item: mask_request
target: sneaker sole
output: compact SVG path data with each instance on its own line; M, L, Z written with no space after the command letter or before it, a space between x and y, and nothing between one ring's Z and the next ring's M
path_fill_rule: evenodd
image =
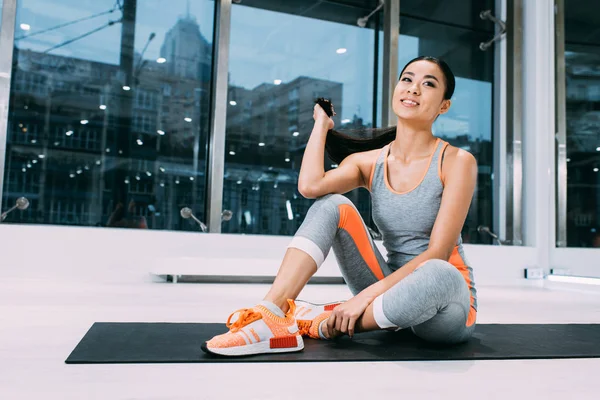
M201 347L204 352L217 355L228 356L243 356L261 354L296 352L304 349L304 343L303 339L300 335L296 335L297 345L293 347L275 348L270 348L270 341L266 341L242 346L238 346L227 348L208 348L206 341Z

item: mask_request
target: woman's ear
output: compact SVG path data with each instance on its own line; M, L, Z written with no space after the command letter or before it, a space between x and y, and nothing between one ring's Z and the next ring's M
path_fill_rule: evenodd
M447 113L451 105L451 101L449 100L443 100L440 110L440 114L443 114Z

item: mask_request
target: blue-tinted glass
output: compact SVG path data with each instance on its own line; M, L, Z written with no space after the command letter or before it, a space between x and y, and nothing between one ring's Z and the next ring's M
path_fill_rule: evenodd
M321 96L331 98L338 116L334 118L336 129L344 130L372 125L374 78L374 29L357 27L357 18L368 14L369 10L354 9L319 1L282 3L274 10L273 2L251 2L255 7L234 4L232 10L226 150L223 208L233 210L234 219L223 224L223 232L286 235L294 235L312 202L302 197L297 190L298 175L304 150L313 126L314 99ZM369 219L370 202L368 193L362 189L347 194L358 207L365 220ZM293 14L282 11L293 3L302 6ZM325 165L327 170L336 167L329 160Z
M20 0L18 4L9 116L3 204L12 204L19 196L26 196L32 204L27 211L10 215L6 222L185 230L198 228L180 217L179 209L189 205L201 219L205 194L204 182L208 131L214 5L213 1L172 0L167 2L128 0Z
M600 14L590 11L590 2L584 1L566 0L564 5L565 19L566 127L567 152L567 247L600 247L600 66L600 32L597 28L600 24Z

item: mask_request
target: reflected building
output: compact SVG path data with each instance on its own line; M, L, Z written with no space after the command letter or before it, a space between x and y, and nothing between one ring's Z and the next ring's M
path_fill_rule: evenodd
M145 59L143 54L135 54L131 81L118 65L25 50L15 49L11 94L4 197L4 204L13 203L19 196L28 196L32 205L26 212L11 214L8 221L89 226L116 226L176 230L198 230L196 226L180 217L179 209L190 206L200 219L204 219L207 155L209 144L212 45L201 33L196 20L188 14L180 18L167 33L160 48L161 61ZM221 227L224 233L294 235L314 201L302 197L297 190L298 175L305 147L313 127L314 100L319 97L330 98L340 115L343 108L343 83L300 75L291 81L261 84L252 88L228 85L223 208L233 210L233 218ZM484 221L491 212L491 142L475 140L467 134L456 135L450 128L442 139L469 150L478 157L480 172L478 190L468 220ZM348 194L366 221L370 221L370 195L365 191L357 190ZM371 127L356 116L342 124L338 114L334 119L337 129L351 131ZM326 170L337 167L325 159ZM476 226L467 225L467 230L475 232Z

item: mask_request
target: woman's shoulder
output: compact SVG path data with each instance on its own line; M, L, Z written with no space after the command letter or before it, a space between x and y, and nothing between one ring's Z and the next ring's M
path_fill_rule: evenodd
M362 162L366 162L367 164L371 164L375 162L379 156L381 152L387 145L380 148L378 148L361 152L353 153L356 158L356 159Z
M477 161L473 154L466 150L452 145L448 144L444 151L441 169L442 180L450 174L453 173L462 173L466 170L477 168Z

